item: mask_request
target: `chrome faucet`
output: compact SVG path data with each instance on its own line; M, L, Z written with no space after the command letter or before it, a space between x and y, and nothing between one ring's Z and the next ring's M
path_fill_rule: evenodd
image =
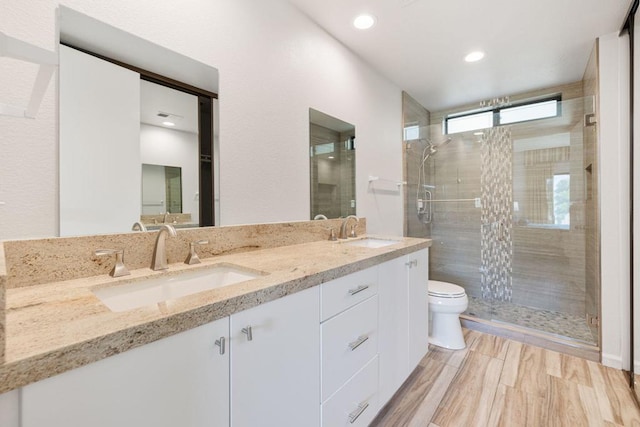
M349 237L356 237L355 233L355 229L352 230L351 236L348 235L347 228L348 223L350 219L355 219L357 225L358 221L359 223L359 219L357 216L353 215L348 215L344 220L341 226L339 236L340 239L346 239Z
M124 264L124 249L115 250L113 249L100 249L95 251L95 256L116 255L116 261L113 268L109 274L115 278L124 276L130 274L130 273Z
M172 237L176 237L177 235L175 228L169 224L164 224L160 226L154 249L151 267L152 270L163 270L168 268L168 263L167 258L165 241L167 235Z
M147 230L146 226L141 222L140 221L136 221L133 225L132 227L132 231L137 231L146 232Z
M166 213L164 215L163 219L163 223L167 223L167 220L170 214L169 210L168 212L167 210Z
M190 243L190 251L187 257L184 262L186 264L191 265L201 263L201 262L195 249L197 244L198 245L204 245L209 244L209 240L198 240L200 241L195 241Z

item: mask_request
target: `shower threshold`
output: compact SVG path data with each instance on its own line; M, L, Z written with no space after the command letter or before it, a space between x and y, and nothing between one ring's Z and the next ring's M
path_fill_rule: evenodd
M594 361L600 362L600 348L593 344L559 335L498 320L488 320L467 314L461 314L460 318L463 327L521 342L527 344Z

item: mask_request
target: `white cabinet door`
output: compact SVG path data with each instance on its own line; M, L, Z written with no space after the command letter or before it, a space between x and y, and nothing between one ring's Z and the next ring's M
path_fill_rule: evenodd
M389 400L404 381L409 373L408 356L409 336L407 314L409 310L408 292L407 287L408 273L407 258L403 256L379 265L378 270L379 318L379 363L380 375L379 379L380 389L380 403L381 407Z
M428 351L428 249L424 249L407 256L410 268L408 272L409 314L408 326L409 334L409 372L413 371Z
M428 250L424 249L414 253L380 264L378 289L379 297L379 353L380 375L380 406L386 404L426 354L428 349Z
M231 316L231 422L233 427L277 426L281 427L320 426L320 356L319 287L314 287L235 314Z
M19 400L19 389L15 389L0 395L0 426L5 427L19 427L19 415L20 411Z
M228 345L223 355L214 342L223 336L228 344L229 318L219 320L108 358L27 386L22 389L22 427L168 427L183 426L196 427L229 426L229 358Z

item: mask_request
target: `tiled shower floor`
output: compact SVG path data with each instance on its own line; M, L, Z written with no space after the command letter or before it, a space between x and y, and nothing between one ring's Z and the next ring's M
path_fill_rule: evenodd
M503 302L492 302L476 297L469 296L469 306L465 314L488 320L504 322L576 340L597 346L597 342L587 324L585 317L564 313L527 307Z

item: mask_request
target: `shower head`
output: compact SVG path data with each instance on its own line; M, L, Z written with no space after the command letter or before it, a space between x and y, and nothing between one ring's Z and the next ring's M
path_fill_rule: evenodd
M443 146L451 142L452 140L452 138L451 137L447 137L446 139L441 142L435 145L438 147Z
M436 153L440 147L441 147L449 143L452 139L451 137L447 137L445 140L437 144L432 143L434 142L428 141L428 147L427 145L428 151L428 155L432 155Z

